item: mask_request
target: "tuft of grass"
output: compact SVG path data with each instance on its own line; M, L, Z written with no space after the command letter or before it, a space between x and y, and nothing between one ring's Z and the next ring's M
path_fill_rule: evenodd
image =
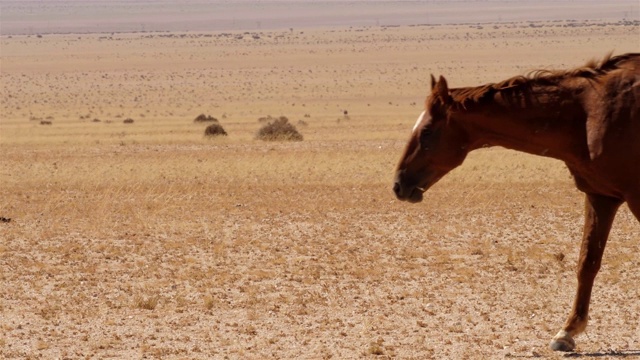
M153 310L157 307L159 300L159 296L155 295L154 296L150 296L146 297L142 296L138 296L134 299L135 307L141 309L149 310Z
M385 354L384 349L382 345L382 342L378 340L378 341L370 343L367 352L370 355L375 355L379 356Z
M215 305L216 302L212 295L206 295L204 298L204 305L205 309L210 310L212 310Z
M558 262L562 262L564 260L565 256L565 254L561 252L559 252L555 254L554 253L554 257Z

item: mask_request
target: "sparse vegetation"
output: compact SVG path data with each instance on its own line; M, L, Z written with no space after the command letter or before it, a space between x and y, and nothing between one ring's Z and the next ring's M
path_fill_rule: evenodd
M276 119L271 118L266 125L265 125L256 133L256 139L267 141L303 141L303 136L298 131L295 126L291 124L285 116L282 116ZM258 120L261 121L262 117Z
M218 119L210 115L200 114L194 120L194 122L198 123L199 122L218 122Z
M373 355L383 355L385 354L384 349L381 342L372 342L369 344L368 353L368 354Z
M209 125L205 128L204 135L208 137L222 136L226 136L228 135L226 131L224 129L221 124L217 123L214 123Z
M205 309L210 310L212 310L213 309L215 305L215 301L214 297L210 295L206 295L204 298L204 305Z
M148 310L155 310L158 304L159 298L159 296L155 295L151 295L153 296L138 296L134 299L135 305L136 308Z

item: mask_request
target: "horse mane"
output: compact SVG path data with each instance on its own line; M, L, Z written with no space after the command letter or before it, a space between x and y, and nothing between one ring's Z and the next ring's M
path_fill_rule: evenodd
M464 108L468 105L481 103L486 99L490 99L496 92L508 90L518 90L524 92L536 84L545 85L556 85L561 81L568 78L580 78L593 79L606 74L611 71L621 68L621 65L632 59L640 60L640 53L631 53L615 56L609 53L600 61L593 59L586 63L584 66L568 70L556 70L542 69L534 70L525 75L515 76L497 83L491 83L475 87L470 87L450 89L451 95L455 102Z

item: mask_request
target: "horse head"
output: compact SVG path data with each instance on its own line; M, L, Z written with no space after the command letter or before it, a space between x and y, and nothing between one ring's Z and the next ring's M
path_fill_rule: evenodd
M427 98L424 110L418 118L397 168L395 180L393 189L398 199L416 203L422 201L423 193L447 173L462 163L469 150L469 140L466 132L453 117L452 106L454 102L445 79L441 75L438 81L431 74L431 83L432 93Z

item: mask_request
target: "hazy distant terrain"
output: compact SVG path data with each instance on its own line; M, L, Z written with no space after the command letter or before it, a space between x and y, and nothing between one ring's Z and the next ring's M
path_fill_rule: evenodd
M3 35L49 33L93 33L147 31L216 31L303 28L342 26L361 26L470 23L555 20L596 20L615 21L640 19L640 5L637 0L587 1L550 0L536 1L361 1L313 1L307 0L285 1L217 1L187 0L178 2L162 0L126 1L78 1L50 0L38 1L3 1L0 5L0 31Z

